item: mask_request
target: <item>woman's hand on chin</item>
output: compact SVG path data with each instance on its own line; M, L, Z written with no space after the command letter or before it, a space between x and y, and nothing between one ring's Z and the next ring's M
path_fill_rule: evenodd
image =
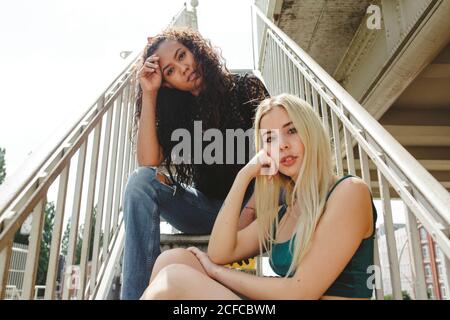
M269 180L278 173L278 167L274 159L269 155L265 149L261 149L241 170L240 173L251 178L252 179L260 175L264 176L268 176Z

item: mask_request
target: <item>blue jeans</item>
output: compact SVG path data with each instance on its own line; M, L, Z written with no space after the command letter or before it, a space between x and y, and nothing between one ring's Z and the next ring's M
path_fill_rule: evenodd
M177 229L185 233L198 235L211 233L214 222L224 200L210 199L194 188L187 188L180 191L180 187L170 186L160 182L156 177L156 169L152 167L138 167L130 176L124 194L124 204L125 242L123 264L123 277L121 299L139 299L148 286L151 273L154 263L160 252L160 216Z

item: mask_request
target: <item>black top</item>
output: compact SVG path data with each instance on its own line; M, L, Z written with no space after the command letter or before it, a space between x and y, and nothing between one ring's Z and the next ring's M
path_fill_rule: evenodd
M235 85L230 94L230 100L229 113L220 116L220 120L221 124L219 129L222 133L224 146L223 149L225 154L221 157L223 160L223 164L200 164L194 165L193 181L196 188L210 198L224 199L228 193L238 172L250 159L250 152L253 148L250 144L250 139L246 139L245 160L238 163L237 145L235 140L234 160L232 164L226 164L226 141L225 135L226 129L236 129L240 128L245 131L253 127L253 122L256 109L260 102L269 96L268 92L261 81L254 74L233 74ZM211 141L203 142L203 149L211 143Z

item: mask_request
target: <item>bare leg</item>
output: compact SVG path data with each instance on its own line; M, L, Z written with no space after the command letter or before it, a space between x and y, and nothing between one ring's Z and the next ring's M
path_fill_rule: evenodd
M161 270L151 283L144 293L141 299L146 300L152 300L156 299L167 300L188 299L195 300L238 300L241 298L224 286L211 278L204 273L199 271L194 268L184 264L171 264Z
M195 255L186 249L180 248L175 248L177 249L172 249L165 251L160 254L155 262L150 279L151 284L153 280L163 268L173 264L183 264L191 267L201 273L205 273L204 269L198 260Z

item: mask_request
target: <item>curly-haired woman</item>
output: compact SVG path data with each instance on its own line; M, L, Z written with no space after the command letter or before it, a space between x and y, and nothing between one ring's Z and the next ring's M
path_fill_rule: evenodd
M268 96L267 90L258 78L251 74L233 74L228 71L221 56L213 46L196 31L188 28L170 28L155 37L149 39L138 74L140 86L137 98L134 131L138 168L130 175L124 195L125 243L123 271L122 299L138 299L148 285L153 265L160 252L160 216L177 229L187 234L209 234L219 211L236 175L250 158L250 141L246 141L245 156L233 152L238 148L226 146L214 156L215 162L203 161L201 157L207 146L202 135L209 129L225 134L230 129L246 131L251 128L255 110L260 101ZM178 128L190 133L196 140L189 143L195 152L183 151L182 159L174 157L174 148L178 143L173 135ZM243 228L253 220L253 207L252 186L249 186L245 198L246 205L242 210L240 223ZM168 176L157 170L161 164L165 165ZM213 141L224 147L227 139L223 137L222 141ZM201 123L200 137L194 136ZM198 150L200 142L200 162Z

